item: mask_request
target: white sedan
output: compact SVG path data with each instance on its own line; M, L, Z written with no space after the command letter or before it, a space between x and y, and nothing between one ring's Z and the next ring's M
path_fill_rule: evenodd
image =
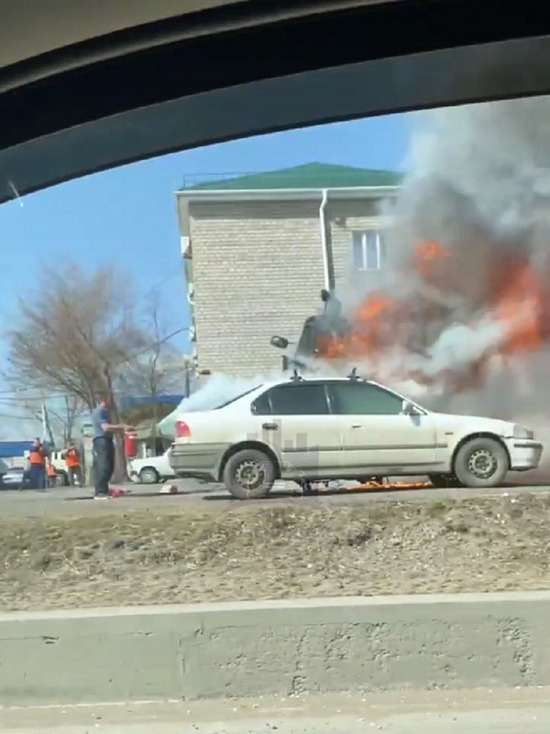
M260 385L213 410L180 415L176 423L176 436L169 460L175 474L224 483L232 495L240 499L264 497L278 479L293 480L305 487L309 482L339 479L363 481L370 476L429 476L434 485L488 488L501 485L509 471L527 471L539 466L543 447L530 430L520 425L497 419L431 412L390 389L353 375L348 378L306 378L296 375L291 379Z
M129 462L129 473L132 481L147 484L154 484L166 479L174 478L175 474L170 464L169 459L170 447L163 455L139 459L134 459Z

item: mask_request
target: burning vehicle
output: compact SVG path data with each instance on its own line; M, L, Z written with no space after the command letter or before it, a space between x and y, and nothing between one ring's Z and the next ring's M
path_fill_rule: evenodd
M415 384L419 391L428 391L443 398L471 389L482 387L495 364L504 370L524 355L535 353L550 341L550 287L550 269L547 265L536 272L528 258L520 255L517 250L502 248L498 257L480 241L471 243L459 252L446 249L438 240L415 244L412 260L395 278L396 286L393 291L372 291L344 317L340 302L334 293L322 292L323 310L306 320L293 354L283 355L283 369L313 369L318 360L335 366L362 365L369 376L393 384ZM270 343L277 348L288 349L290 343L282 336L273 336Z
M293 370L308 371L313 367L313 359L324 356L319 350L325 340L344 339L349 332L350 326L348 322L342 315L342 306L335 294L323 289L321 293L321 299L323 306L321 313L307 318L304 324L293 354L284 354L282 360L282 367L283 371ZM274 335L270 341L271 345L282 350L287 350L291 344L285 336Z

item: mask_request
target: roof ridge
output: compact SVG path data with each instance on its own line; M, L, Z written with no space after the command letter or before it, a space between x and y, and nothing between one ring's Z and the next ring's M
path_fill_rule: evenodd
M255 189L287 190L293 188L313 189L394 186L400 184L401 176L398 172L386 169L370 169L342 164L324 163L315 161L285 168L253 173L243 174L183 187L182 191L197 191L201 190L220 191Z

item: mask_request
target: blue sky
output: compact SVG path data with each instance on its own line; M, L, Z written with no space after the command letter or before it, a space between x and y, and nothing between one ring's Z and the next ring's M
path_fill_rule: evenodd
M173 192L181 186L185 175L241 173L278 169L315 161L372 168L401 169L410 137L410 119L404 114L256 137L176 154L131 165L67 183L0 206L0 241L2 245L0 288L2 295L2 322L7 325L16 308L18 299L41 285L37 282L41 264L63 268L64 262L78 260L84 268L93 268L102 264L115 263L129 274L136 286L136 297L141 298L159 285L163 288L169 308L169 321L174 330L187 324L187 312ZM0 340L0 362L5 356L5 344ZM0 403L0 415L9 411ZM7 439L6 425L1 437ZM178 346L185 348L185 337Z

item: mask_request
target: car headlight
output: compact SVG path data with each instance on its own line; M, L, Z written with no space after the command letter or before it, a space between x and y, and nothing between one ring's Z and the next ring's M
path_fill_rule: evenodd
M513 430L513 438L518 439L528 439L530 440L534 438L534 434L532 430L530 430L523 426L514 423Z

